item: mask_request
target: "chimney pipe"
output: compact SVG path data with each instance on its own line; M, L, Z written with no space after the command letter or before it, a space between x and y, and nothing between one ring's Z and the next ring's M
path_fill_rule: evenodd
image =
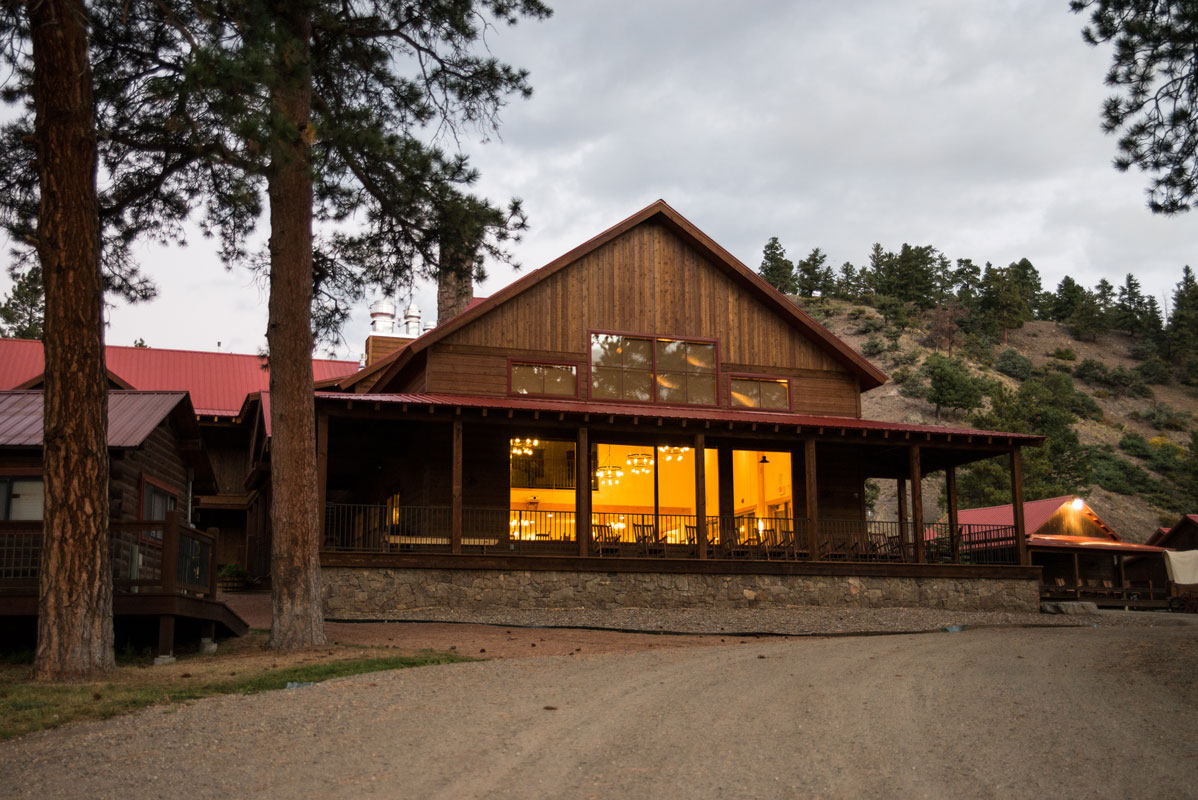
M371 333L377 335L393 335L396 316L396 309L394 304L388 300L384 299L372 303L370 307L371 325Z
M404 314L404 335L413 338L418 337L421 333L420 329L421 313L413 300L405 309Z

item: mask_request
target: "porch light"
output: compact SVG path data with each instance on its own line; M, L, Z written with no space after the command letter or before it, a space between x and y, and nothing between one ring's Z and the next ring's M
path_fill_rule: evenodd
M532 448L539 445L539 440L527 438L514 438L510 440L511 456L531 456L533 452Z
M764 453L758 463L763 464L768 464L770 463L768 459Z
M1083 499L1079 497L1075 497L1071 503L1071 508L1075 511L1080 511L1084 508L1085 504Z

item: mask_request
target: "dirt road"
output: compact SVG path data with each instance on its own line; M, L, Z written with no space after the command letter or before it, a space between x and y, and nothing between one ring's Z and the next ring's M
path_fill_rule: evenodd
M470 663L359 676L296 690L205 700L175 711L153 709L120 719L69 726L0 745L0 769L17 797L316 797L421 798L930 797L1198 797L1198 744L1192 734L1198 703L1198 628L999 629L910 636L754 641L741 645Z

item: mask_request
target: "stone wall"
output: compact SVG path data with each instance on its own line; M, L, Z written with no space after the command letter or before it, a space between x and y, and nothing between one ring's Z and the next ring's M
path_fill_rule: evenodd
M783 606L920 607L961 610L1039 611L1039 583L1035 579L871 577L861 576L697 574L387 568L381 567L325 567L322 571L325 616L337 619L398 619L405 610L434 607L466 609L518 608L531 609L658 607L662 608Z

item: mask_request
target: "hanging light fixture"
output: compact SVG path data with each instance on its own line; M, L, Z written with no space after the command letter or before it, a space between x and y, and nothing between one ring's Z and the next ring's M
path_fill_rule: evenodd
M663 460L667 462L674 461L681 461L684 455L690 451L691 447L665 446L658 446L659 455L663 457Z
M762 456L759 462L757 463L762 464L768 464L770 463L768 459L765 454L762 454Z
M626 461L626 465L630 467L630 471L634 475L648 474L652 471L653 457L651 453L634 453L629 455Z
M510 440L511 454L513 457L522 456L531 456L533 452L532 448L539 445L539 439L523 438L514 438Z
M596 469L595 475L600 486L613 486L619 484L620 479L624 477L624 470L610 465L611 453L611 448L609 445L608 450L608 458L604 465L602 465Z

